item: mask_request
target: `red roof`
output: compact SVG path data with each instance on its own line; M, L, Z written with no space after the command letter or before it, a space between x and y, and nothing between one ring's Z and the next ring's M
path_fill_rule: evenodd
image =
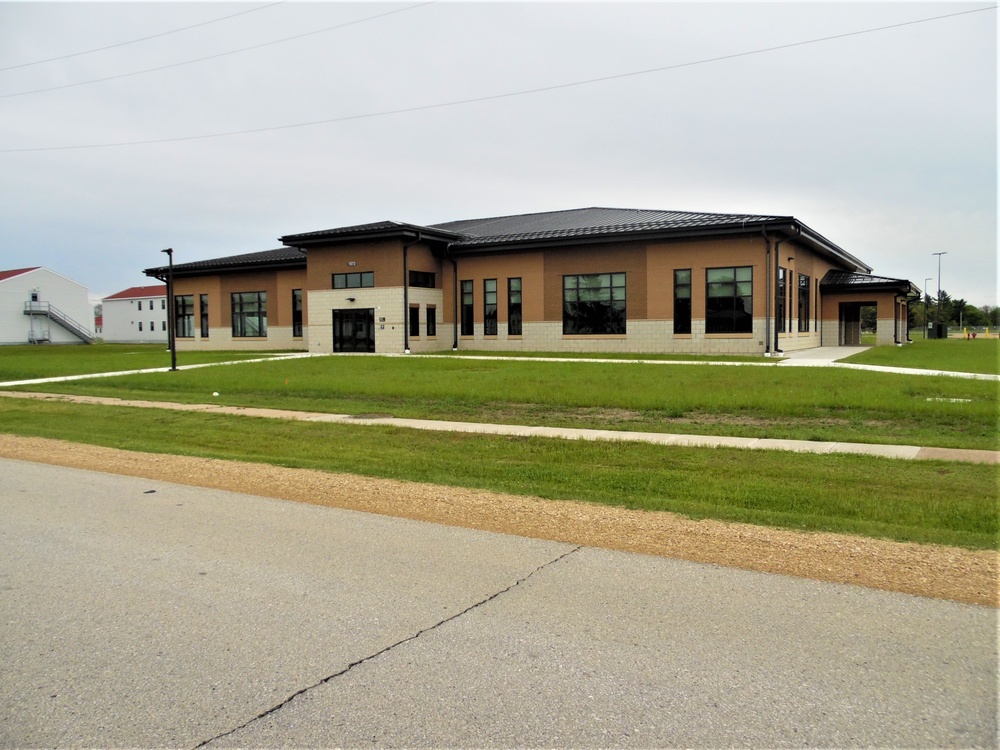
M142 286L132 287L109 296L103 298L103 300L122 299L129 299L155 297L166 297L166 285L155 285L153 286Z
M1 271L0 272L0 281L28 272L35 270L41 267L32 267L28 268L25 268Z

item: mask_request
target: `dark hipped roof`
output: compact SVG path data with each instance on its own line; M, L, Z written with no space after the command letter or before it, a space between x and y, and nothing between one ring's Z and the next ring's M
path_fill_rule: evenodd
M753 215L700 213L656 210L593 207L578 209L455 221L433 226L462 236L454 245L460 247L471 247L489 244L505 244L539 240L576 239L583 237L596 237L605 238L610 235L630 235L653 232L697 229L701 230L725 227L742 227L767 223L787 223L795 220L791 217Z
M853 269L867 272L871 270L867 265L792 217L754 214L725 214L602 207L586 208L455 221L425 226L389 221L358 225L280 237L282 241L297 248L359 239L398 238L419 238L445 246L456 255L534 247L612 241L618 239L674 239L741 234L759 234L766 229L774 239L795 239L813 250Z
M826 292L892 291L903 294L919 296L920 292L910 281L855 272L829 270L820 282L821 288Z
M296 247L305 247L310 245L325 244L358 239L412 238L420 237L427 240L448 242L457 239L458 235L435 228L394 221L377 222L283 236L279 238L283 243Z
M870 267L793 217L755 214L727 214L599 207L586 208L455 221L426 226L394 221L382 221L283 236L279 239L289 247L268 251L174 265L174 275L182 276L250 269L305 267L305 250L309 247L363 239L419 239L458 255L562 245L628 240L678 239L732 235L761 235L765 231L772 240L793 240L853 271L870 272ZM145 270L146 275L163 279L168 271L165 266Z
M199 275L206 272L220 272L285 268L306 268L306 253L298 248L284 247L266 251L236 255L219 258L177 264L173 265L173 274L178 277ZM145 269L144 274L164 280L168 272L168 266Z

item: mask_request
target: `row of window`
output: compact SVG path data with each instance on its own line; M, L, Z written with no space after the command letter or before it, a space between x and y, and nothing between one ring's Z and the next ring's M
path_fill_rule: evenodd
M626 273L568 275L563 277L563 335L622 335L626 333ZM753 318L753 267L706 268L706 333L751 333ZM231 293L232 337L265 337L267 333L266 291ZM692 269L676 269L674 273L674 334L691 334ZM510 276L507 280L507 333L511 336L522 335L522 278ZM495 337L498 333L498 279L484 279L483 284L483 334ZM460 283L460 329L463 336L474 335L474 281L463 279ZM176 336L193 337L194 295L175 295ZM798 331L808 333L811 313L811 279L808 275L798 274ZM780 332L791 326L792 316L787 303L787 270L779 267L776 315ZM333 287L339 289L374 287L374 272L333 274ZM292 293L292 336L302 337L302 289L294 289ZM434 289L434 273L410 271L410 285ZM199 296L200 332L202 338L208 338L208 294ZM411 335L419 335L419 307L410 307L408 326ZM436 308L427 307L427 336L436 336Z
M522 334L521 324L522 320L522 279L518 277L507 278L508 336L518 336ZM485 279L483 283L483 304L484 336L496 336L498 332L498 279ZM461 283L461 335L469 336L474 334L474 281L464 279Z
M267 296L265 291L231 293L232 337L267 337ZM194 295L176 295L174 300L175 334L178 338L194 338ZM292 290L293 326L293 336L302 336L302 296L301 289ZM207 294L199 294L199 310L200 338L209 338L209 303Z
M154 300L148 300L148 308L150 311L154 310ZM166 299L164 298L160 300L161 304L161 310L166 310ZM143 307L143 303L141 299L138 302L138 311L142 311Z
M792 307L787 302L790 291L788 273L785 268L778 268L778 275L776 309L775 315L779 332L790 331L792 326ZM810 328L810 319L812 282L809 276L802 274L798 274L798 328L798 332L808 332ZM818 330L818 306L816 306L813 322L814 330ZM815 283L817 299L818 297L818 279Z
M364 272L338 273L332 274L332 289L372 288L375 286L373 270ZM436 288L436 273L430 272L409 270L408 275L408 283L409 287L428 288Z
M148 331L151 332L155 332L156 328L155 321L150 321ZM138 325L138 331L143 333L143 322L139 320ZM166 321L161 321L162 330L166 332Z
M409 335L415 337L420 335L419 316L419 306L411 306L409 309L409 316L408 327ZM436 308L432 306L426 306L426 336L431 337L436 336Z

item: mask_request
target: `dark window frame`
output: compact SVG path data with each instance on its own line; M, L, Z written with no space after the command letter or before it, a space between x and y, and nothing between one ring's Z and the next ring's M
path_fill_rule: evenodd
M692 295L693 291L692 280L692 269L674 269L674 297L673 320L673 334L678 335L690 335L692 331Z
M415 288L436 288L436 274L433 272L410 270L408 273L408 286Z
M194 338L193 322L194 314L194 294L187 295L174 295L175 328L174 330L176 338Z
M232 338L267 338L267 298L266 291L255 291L253 292L237 292L231 293L232 326Z
M297 289L292 289L292 332L293 338L301 338L303 335L303 301L302 288Z
M788 274L786 268L778 267L778 279L776 289L776 302L775 317L778 323L778 333L785 333L787 328L785 315L787 304L787 278Z
M426 308L426 333L427 337L436 337L436 307L429 304Z
M508 300L507 315L508 321L507 332L509 336L521 336L523 328L523 314L522 310L523 290L523 281L521 277L508 277Z
M339 289L372 288L375 286L374 279L374 271L337 273L332 274L331 284L333 289Z
M498 336L498 285L496 277L491 279L484 279L483 284L483 322L484 328L483 332L484 336Z
M419 305L410 305L408 311L408 319L409 337L420 337L419 315L420 309Z
M605 273L563 275L563 336L586 335L623 335L627 333L627 276L625 272L609 272Z
M208 294L199 294L199 312L200 334L201 338L209 338L208 307Z
M809 275L798 274L798 332L810 332L810 314L811 316L810 301L811 281Z
M706 280L705 297L706 301L705 328L706 334L744 334L753 332L753 266L730 266L706 269Z
M460 332L462 336L474 336L474 284L473 280L463 280L460 282L461 306L461 313Z

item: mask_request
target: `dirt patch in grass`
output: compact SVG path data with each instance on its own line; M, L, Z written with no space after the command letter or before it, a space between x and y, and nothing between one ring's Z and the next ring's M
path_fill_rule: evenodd
M903 543L837 534L808 533L708 520L696 521L665 512L644 512L577 502L557 501L426 484L202 458L133 452L47 439L0 435L0 456L219 489L489 531L814 579L998 607L998 551L970 550L933 545Z

